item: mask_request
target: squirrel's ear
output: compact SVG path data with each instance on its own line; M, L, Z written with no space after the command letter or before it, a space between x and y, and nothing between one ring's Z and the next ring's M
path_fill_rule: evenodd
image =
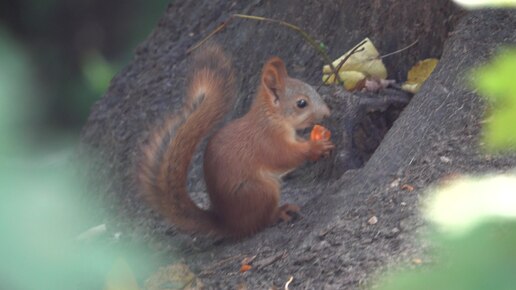
M285 83L288 76L284 62L280 58L276 57L271 57L266 63L263 68L262 77L262 84L267 91L274 97L273 101L275 104L279 101L278 99L279 95L283 95L285 90Z

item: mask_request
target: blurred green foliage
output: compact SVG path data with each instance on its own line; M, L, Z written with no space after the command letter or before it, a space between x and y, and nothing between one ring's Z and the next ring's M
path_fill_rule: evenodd
M100 95L107 89L111 79L114 76L116 68L105 60L98 52L92 52L86 56L83 62L82 69L83 74L88 83L91 88L95 93Z
M516 149L516 135L513 128L516 124L516 48L507 48L502 51L488 64L483 66L475 71L473 75L474 84L480 94L487 98L491 108L490 117L487 122L484 134L486 144L488 149L497 150Z
M43 157L30 151L22 134L24 123L31 113L29 104L34 98L27 53L3 30L0 34L0 111L0 129L3 135L0 141L0 222L0 258L0 289L70 289L80 273L94 265L78 264L80 251L74 250L73 238L81 228L85 227L83 223L82 209L72 200L74 196L71 192L78 192L71 179L69 165L62 164L45 165L42 161ZM99 253L88 253L89 259L95 260Z
M137 0L115 1L90 0L78 1L56 0L47 1L31 0L22 0L16 1L0 0L0 26L10 33L27 55L28 67L32 76L30 81L36 95L39 120L33 124L34 130L60 134L64 132L77 136L80 128L88 116L91 105L103 95L111 79L132 57L134 48L148 36L162 14L170 0L141 1Z
M18 134L21 125L21 121L27 118L27 113L22 107L24 103L26 104L28 100L27 95L31 94L30 87L23 84L20 80L27 75L27 68L28 66L23 54L23 49L12 42L12 40L5 31L0 29L0 62L2 65L0 71L0 132L7 132L6 136L0 143L0 150L3 152L15 148L13 140Z
M40 144L29 144L34 140L31 135L33 124L41 118L36 84L34 80L30 53L6 31L0 29L0 112L0 180L0 289L40 290L98 289L129 290L125 285L132 285L133 289L137 289L136 276L133 272L145 273L151 259L140 246L126 245L109 230L95 239L78 240L81 233L105 221L101 211L89 196L94 194L84 190L84 181L79 180L75 165L70 157L70 144L61 144L59 138L53 142L57 146L46 151L38 149ZM112 72L102 60L97 59L98 64L89 69L85 74L94 74L104 87Z
M450 237L439 232L435 232L428 236L438 250L434 254L435 264L422 266L412 270L406 270L388 277L380 281L380 290L409 290L413 289L422 290L514 290L516 283L516 222L512 221L486 223L481 225L464 235Z

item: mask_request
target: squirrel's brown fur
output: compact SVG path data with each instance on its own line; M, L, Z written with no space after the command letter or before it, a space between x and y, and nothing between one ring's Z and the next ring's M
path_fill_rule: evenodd
M189 197L186 184L188 168L197 146L224 117L233 106L235 98L235 79L230 60L219 47L211 45L195 56L187 90L185 104L180 113L166 119L163 125L154 131L143 150L143 157L139 167L139 178L144 196L155 209L181 230L191 233L216 234L237 237L249 235L279 220L290 220L289 212L299 211L297 206L288 204L279 206L281 176L297 167L307 159L315 160L329 153L334 145L329 141L306 141L296 136L296 130L308 127L329 114L329 110L315 90L299 80L288 77L283 61L276 57L271 58L264 66L258 91L250 111L243 117L231 122L216 133L208 143L204 156L204 175L211 204L209 210L200 209Z

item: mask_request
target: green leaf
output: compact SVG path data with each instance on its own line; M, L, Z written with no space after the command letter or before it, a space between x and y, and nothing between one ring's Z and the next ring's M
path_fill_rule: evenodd
M494 151L513 149L516 148L516 131L512 128L516 123L516 83L515 79L516 73L516 48L506 48L499 53L491 62L479 68L473 72L473 84L477 89L479 94L483 95L488 100L491 107L490 113L491 117L488 121L485 127L484 141L486 142L487 149Z

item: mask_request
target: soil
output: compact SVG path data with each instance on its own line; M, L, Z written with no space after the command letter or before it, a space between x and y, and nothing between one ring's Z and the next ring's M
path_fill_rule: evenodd
M486 155L479 146L484 103L467 85L467 71L488 59L501 44L516 43L516 31L507 27L516 27L516 15L513 11L495 10L463 12L445 0L422 5L420 1L298 1L294 6L284 1L207 1L173 1L149 38L136 49L133 61L114 78L108 92L93 108L82 135L81 156L93 152L99 157L90 165L88 174L94 181L92 188L99 194L92 197L109 213L108 224L132 242L150 245L150 253L162 266L180 261L190 267L207 289L268 289L273 286L281 288L292 275L291 289L355 289L370 281L375 273L394 263L409 264L415 259L425 259L425 242L416 238L426 225L419 212L421 199L429 187L452 174L471 174L505 171L516 166L516 157ZM384 60L391 78L402 81L408 69L418 60L430 57L440 57L440 63L430 78L404 109L397 105L375 113L352 110L354 100L361 97L333 89L322 89L328 103L333 106L332 117L325 125L332 131L337 149L330 158L317 164L308 164L285 179L282 200L302 206L301 215L293 222L272 227L242 241L215 240L179 234L155 214L137 196L134 178L134 168L139 156L139 146L148 137L148 127L180 107L188 61L186 50L208 34L230 15L237 12L286 20L300 26L325 42L334 58L368 36L382 52L390 52L419 40L413 48ZM320 71L323 63L314 50L296 34L282 27L236 19L215 37L232 56L239 75L241 97L230 119L246 112L257 83L261 66L269 55L278 55L286 61L290 73L315 85L320 84ZM192 168L190 184L194 199L204 204L199 152ZM244 257L254 257L251 270L240 274L240 262ZM139 275L145 278L156 268Z

